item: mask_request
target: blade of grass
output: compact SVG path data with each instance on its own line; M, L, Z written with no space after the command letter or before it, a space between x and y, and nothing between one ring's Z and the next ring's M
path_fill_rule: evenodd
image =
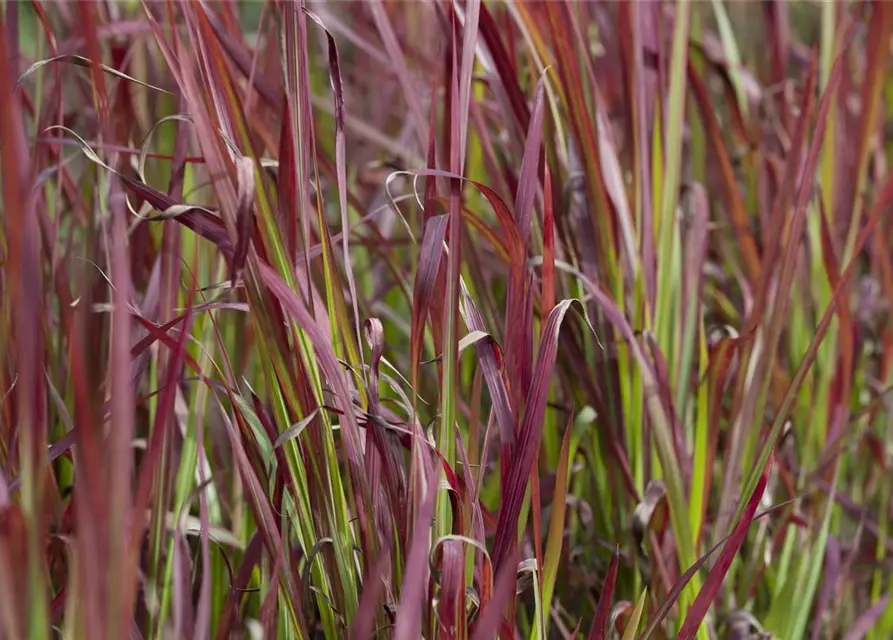
M565 535L565 522L567 502L567 492L570 479L569 472L570 463L573 458L570 445L571 441L572 423L569 417L562 440L561 449L555 475L555 490L552 502L547 545L542 569L543 579L543 616L546 621L550 619L550 610L558 572L561 553Z
M644 609L647 596L647 589L642 592L642 593L638 599L622 638L622 640L635 640L636 635Z
M767 485L770 462L763 467L756 489L749 498L743 515L737 523L720 556L705 580L704 585L688 612L677 638L688 640L695 637L734 559L746 536Z
M862 640L869 632L884 612L890 599L890 595L886 594L877 602L859 616L844 636L844 640Z
M611 604L616 585L619 561L619 548L615 548L602 588L592 625L588 636L588 640L605 640L607 631L607 627L611 610Z
M407 555L406 572L398 610L398 614L394 635L395 640L410 640L420 636L422 627L423 598L427 591L428 566L427 562L431 538L431 523L435 508L436 496L439 492L440 467L435 464L427 474L427 489L423 494L421 508L415 521L411 538L411 545Z
M13 91L13 78L15 73L7 39L6 25L0 22L0 135L3 141L0 157L2 161L2 179L6 249L4 270L8 269L9 284L4 286L4 302L12 311L18 380L16 387L16 419L20 429L19 459L22 466L22 512L29 542L24 549L27 559L27 581L28 605L25 612L27 634L37 640L49 637L45 622L49 606L42 568L43 560L39 542L43 539L44 515L43 492L46 485L44 478L43 455L46 445L43 378L38 363L42 361L41 332L33 329L41 326L40 303L42 296L41 268L39 264L39 234L35 217L36 195L31 186L33 172L19 102Z
M757 465L765 465L778 438L794 399L815 359L819 348L827 332L831 321L835 314L837 301L843 293L857 263L855 258L848 262L837 285L833 291L829 305L820 319L806 353L801 361L779 408L776 417L756 459ZM883 207L887 206L893 197L893 174L889 174L866 222L855 243L852 256L858 256L879 221ZM747 494L754 490L759 476L752 473L744 485ZM739 507L739 514L743 512L744 502Z
M568 299L559 303L550 314L543 335L534 371L534 376L526 402L526 411L521 425L518 442L510 465L507 485L502 489L503 504L500 513L493 553L494 565L498 573L516 545L518 519L532 465L539 450L543 422L552 374L557 354L558 338L564 318L572 305L576 304L588 325L584 309L579 301Z

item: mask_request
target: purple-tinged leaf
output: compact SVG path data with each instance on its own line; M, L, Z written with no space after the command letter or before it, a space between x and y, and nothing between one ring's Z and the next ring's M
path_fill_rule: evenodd
M383 580L390 557L386 554L382 554L375 562L363 580L363 591L358 604L356 615L350 629L349 637L353 640L362 640L373 637L373 629L377 613L384 590L385 584Z
M126 187L153 207L160 212L176 211L176 214L169 217L215 244L222 252L227 253L232 251L232 245L221 218L213 215L203 208L182 205L169 196L136 179L122 176L122 180ZM169 219L165 215L162 219Z
M763 10L767 33L772 84L778 87L787 80L787 74L790 38L788 7L787 3L777 0L772 0L763 4ZM785 130L789 130L790 110L783 92L779 92L774 98L781 122Z
M434 513L435 500L438 490L441 465L434 465L427 475L427 489L412 532L410 546L406 561L406 566L399 604L396 627L394 633L394 640L415 640L423 635L421 626L423 609L427 608L424 602L428 580L428 552L430 548L431 524Z
M269 589L264 597L259 610L259 620L264 638L276 635L278 613L279 595L275 589ZM277 584L280 580L280 576L282 561L278 558L274 561L270 577L270 583ZM305 616L307 612L305 609Z
M173 573L172 580L172 613L173 625L172 634L177 637L184 638L191 634L193 626L191 600L192 592L190 578L192 561L189 549L178 526L174 531L172 545L173 549L172 556Z
M98 527L107 529L106 548L102 550L105 575L99 578L99 592L105 589L105 619L98 627L113 637L129 629L133 606L132 592L136 585L137 565L127 546L134 541L118 533L128 528L134 513L138 513L132 500L133 467L132 444L136 428L133 407L134 391L130 375L130 318L127 309L131 296L130 257L126 234L127 217L124 196L118 178L112 174L108 179L107 212L110 216L106 239L110 246L111 301L112 305L108 368L110 378L111 423L115 425L104 442L107 519ZM100 61L102 55L96 33L96 7L89 4L78 5L81 30L86 40L86 56L92 60L92 90L100 134L103 138L111 139L113 130L105 74L101 72Z
M437 171L436 126L436 102L432 101L429 114L429 123L428 140L426 162L426 168L431 171ZM423 209L423 221L426 226L428 221L436 215L437 181L431 178L435 176L430 176L425 182ZM432 80L431 94L435 96L437 89L437 84L436 80Z
M29 538L27 524L21 506L13 504L0 509L0 584L9 599L1 608L4 635L9 638L14 634L22 638L27 637L27 626L26 617L28 609L26 599L29 591L28 568L28 550Z
M381 415L381 409L379 388L380 368L384 345L384 329L378 318L371 318L365 322L366 339L371 349L369 370L368 405L366 436L366 457L368 478L373 491L373 504L377 504L381 479L379 474L384 473L384 488L390 502L389 507L396 524L401 547L406 543L408 532L408 515L404 507L408 492L403 457L395 435L384 427L385 423ZM386 520L379 525L388 531L392 525Z
M411 78L405 56L393 27L385 9L385 5L379 0L375 0L367 5L372 15L373 19L400 83L404 98L409 110L409 116L412 121L421 148L425 148L427 140L427 125L419 98L419 93Z
M861 106L855 145L847 145L849 151L854 153L854 162L851 163L852 173L849 180L836 180L835 185L841 192L834 195L837 204L843 202L843 211L834 210L835 218L842 217L849 222L850 229L857 228L862 215L860 186L871 160L871 149L878 133L878 117L883 113L883 94L889 68L890 50L889 44L893 30L893 7L887 2L875 1L870 3L871 9L871 18L868 22L865 54L866 66L862 83L860 99Z
M841 562L841 545L834 536L829 536L826 544L824 564L822 575L822 584L816 606L811 637L812 640L819 640L824 616L828 613L837 590L837 583L840 576Z
M842 640L862 640L877 622L884 613L888 605L890 594L885 594L881 599L866 610L857 618L853 625L847 632Z

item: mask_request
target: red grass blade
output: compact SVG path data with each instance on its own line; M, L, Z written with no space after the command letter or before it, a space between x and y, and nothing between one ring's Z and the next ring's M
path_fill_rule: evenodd
M518 178L518 186L515 198L514 209L514 219L520 232L522 243L526 244L530 234L533 215L533 205L536 188L539 183L538 177L538 169L541 158L542 132L544 109L544 77L538 83L533 105L533 111L528 129L524 152Z
M492 352L492 343L486 340L480 340L475 344L497 417L497 421L503 443L513 443L515 438L515 419L504 382L495 356ZM496 214L506 238L512 262L523 261L524 251L523 244L509 209L493 190L476 181L468 180L486 198ZM468 296L462 292L464 304L459 308L469 331L481 331L489 334L485 322ZM406 172L418 176L436 176L456 178L454 173L436 170ZM426 263L426 274L434 267ZM420 270L422 258L428 253L421 253L420 258Z
M0 586L8 596L0 606L0 619L6 634L22 638L27 637L26 631L28 627L26 616L28 609L25 600L29 592L28 567L28 550L29 542L28 527L21 508L17 505L9 505L0 509Z
M672 586L663 602L654 615L646 631L641 635L640 640L648 640L656 631L678 599L682 591L698 571L703 567L716 551L732 538L732 533L715 544L692 565L688 568ZM753 521L759 520L792 504L802 496L800 496L775 505L763 511L754 517Z
M237 622L233 619L239 617L240 604L256 566L260 561L263 548L263 541L260 533L255 533L246 547L243 555L241 567L232 581L231 594L218 622L216 640L226 640L230 638L232 626Z
M419 257L413 289L412 314L410 346L411 367L412 371L411 380L413 388L419 389L419 370L426 320L435 290L435 284L440 268L443 252L443 246L449 221L447 214L433 217L426 221L424 235L419 253Z
M394 640L415 640L422 636L422 611L426 608L423 601L428 591L428 551L430 547L431 523L434 512L435 498L438 490L441 465L434 465L427 475L427 489L413 529L410 547L406 562L406 569L400 597Z
M480 33L493 59L497 75L500 80L507 95L510 109L513 115L519 131L526 131L529 125L530 111L519 83L517 70L503 41L500 27L485 4L481 3L480 26Z
M520 235L521 255L513 255L506 307L504 334L507 360L506 369L509 379L515 382L509 390L516 408L528 390L525 385L529 377L532 335L528 332L525 304L528 293L524 276L526 269L526 247L532 226L534 197L538 183L538 170L541 156L542 126L544 107L544 78L538 82L533 111L528 130L514 204L514 221Z
M438 605L438 624L440 628L440 637L444 640L466 637L465 595L465 557L463 543L457 540L449 539L440 543L440 599Z
M602 589L593 622L588 636L588 640L605 640L608 622L610 617L612 599L617 577L619 561L619 548L615 548Z
M644 13L639 3L619 3L618 8L618 25L620 33L628 33L630 37L621 39L622 52L626 70L626 85L628 100L632 113L630 117L633 136L633 152L635 196L635 210L641 232L641 263L646 299L653 305L655 301L656 274L655 257L655 244L653 226L653 194L650 188L652 167L651 158L651 147L648 140L649 119L654 117L648 108L654 103L649 98L653 92L649 85L646 73L642 39Z
M457 172L464 173L464 163L466 155L466 148L469 106L472 90L472 74L474 67L476 49L478 37L478 27L482 3L481 0L467 0L464 4L464 20L462 47L462 55L458 81L458 108L459 120L458 124L459 142L459 156L462 162ZM454 11L456 5L451 5Z
M502 569L498 570L493 595L488 604L482 611L474 626L473 640L492 640L502 628L504 623L503 610L514 596L517 579L517 551L513 551L504 563ZM500 632L500 637L504 635Z
M346 378L332 349L330 339L306 309L295 293L290 289L282 278L267 264L259 263L260 276L266 287L306 333L313 347L320 366L332 387L338 406L343 412L343 430L347 462L351 467L351 477L356 483L366 477L362 460L359 430ZM361 483L356 489L358 497L368 493L368 488ZM358 503L361 519L367 517L361 504L369 504L366 500Z
M717 120L707 88L694 66L690 57L688 61L688 81L702 118L710 147L721 174L725 207L730 217L730 221L739 245L748 280L752 283L757 283L761 273L760 256L747 213L745 205L726 146L723 140L723 133Z
M731 536L716 563L709 573L702 588L691 607L679 632L676 640L689 640L695 636L700 625L717 594L722 583L734 559L746 536L766 487L771 461L764 468L756 489L750 497L743 515L736 525Z
M383 579L390 558L386 555L382 555L374 564L363 580L363 592L359 602L356 616L351 626L350 632L348 637L354 640L362 640L373 637L373 631L377 610L380 605L385 586Z
M502 502L494 545L493 560L498 574L516 543L518 520L532 465L539 451L543 422L557 351L559 334L564 317L573 303L582 306L578 301L568 299L558 304L550 314L543 334L535 369L526 404L526 409L517 444L513 455L506 484L502 489Z
M503 445L512 445L515 440L515 430L516 418L509 397L502 370L502 351L497 343L490 336L475 342L475 347L478 358L490 395L499 430ZM462 311L464 321L469 331L486 333L486 325L482 316L467 292L463 289L462 293L463 299Z
M544 216L542 281L541 302L541 322L544 327L548 316L555 304L555 240L551 177L547 163L544 168Z
M1 569L12 577L20 606L27 599L30 603L19 610L31 614L12 624L30 637L46 637L45 620L35 618L46 614L48 607L43 542L49 488L44 464L47 436L46 387L43 369L44 358L42 305L43 301L42 265L39 258L40 242L36 204L37 189L33 189L34 166L29 152L20 102L13 85L18 65L18 24L6 23L0 18L0 160L2 166L3 242L0 293L9 318L15 340L3 343L10 353L5 355L17 376L14 410L9 413L16 426L8 441L3 443L5 451L3 466L11 466L16 456L27 486L20 505L3 507L6 539L0 541L0 551L12 552L19 557L7 557L8 566ZM18 15L6 6L7 20L14 20ZM19 612L0 611L18 619ZM20 526L19 516L24 513L24 525Z

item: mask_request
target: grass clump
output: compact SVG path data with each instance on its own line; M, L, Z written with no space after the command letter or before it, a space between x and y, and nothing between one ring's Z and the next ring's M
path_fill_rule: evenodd
M4 638L585 638L887 638L893 635L889 397L893 348L889 145L891 3L557 2L155 2L59 3L6 1L0 38L0 634Z

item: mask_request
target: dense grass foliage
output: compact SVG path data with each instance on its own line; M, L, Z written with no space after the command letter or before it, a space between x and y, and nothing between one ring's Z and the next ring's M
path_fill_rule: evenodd
M7 2L0 31L0 634L6 639L245 638L540 639L748 638L893 638L891 483L893 455L893 220L891 2L787 3L443 0L296 3L282 0L116 0Z

